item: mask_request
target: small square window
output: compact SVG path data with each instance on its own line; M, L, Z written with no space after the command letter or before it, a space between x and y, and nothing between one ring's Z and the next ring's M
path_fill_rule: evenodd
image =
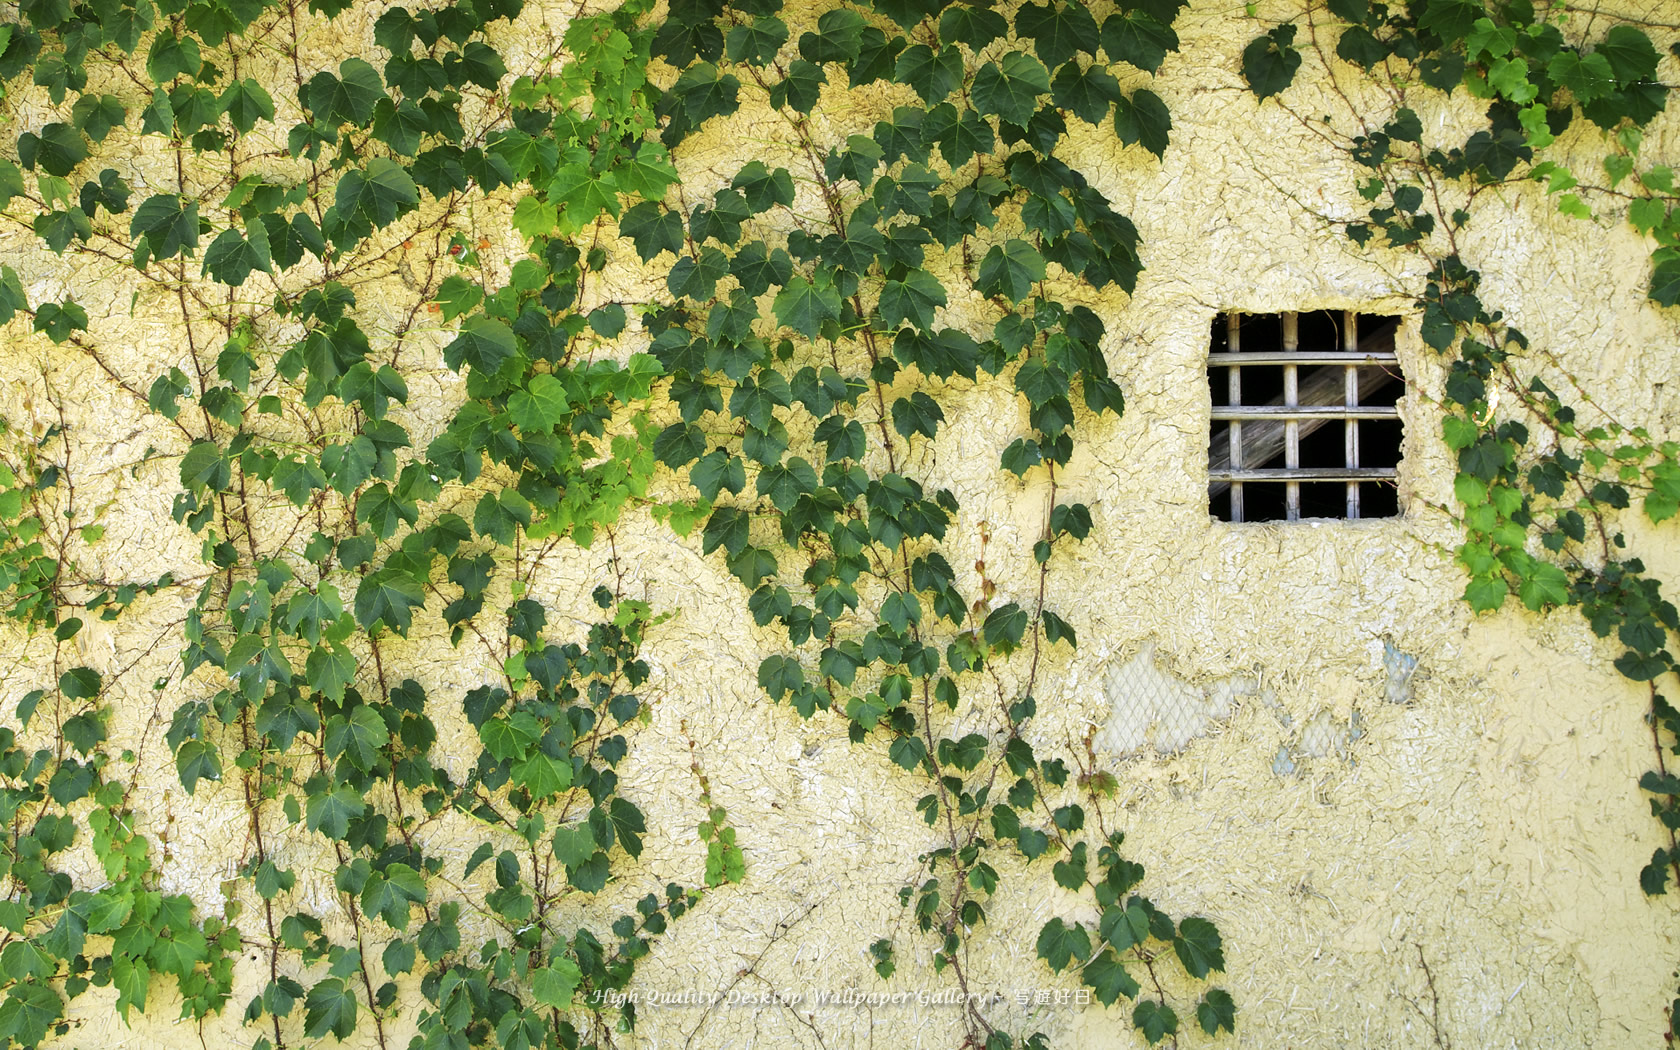
M1212 401L1209 458L1209 512L1225 522L1295 521L1304 517L1353 519L1391 517L1399 514L1396 487L1402 433L1396 403L1405 388L1393 345L1399 318L1357 314L1348 310L1261 315L1229 313L1214 319L1207 377Z

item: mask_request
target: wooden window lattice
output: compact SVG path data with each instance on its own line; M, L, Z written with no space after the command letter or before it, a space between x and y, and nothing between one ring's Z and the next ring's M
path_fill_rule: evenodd
M1213 406L1209 472L1210 498L1220 516L1230 521L1301 520L1303 484L1341 484L1345 492L1345 513L1337 515L1320 503L1321 516L1352 519L1381 515L1363 514L1362 488L1377 483L1392 486L1398 474L1399 442L1369 450L1361 440L1361 422L1390 422L1397 436L1398 412L1392 400L1399 369L1393 346L1394 319L1345 312L1315 316L1316 330L1334 329L1337 337L1302 347L1301 314L1293 311L1274 316L1280 336L1273 345L1244 349L1244 323L1262 319L1231 312L1224 316L1225 349L1209 353L1210 385L1219 390L1218 370L1224 370L1224 403ZM1340 465L1302 464L1302 439L1337 421L1344 427ZM1254 512L1245 499L1247 485L1282 483L1284 491L1282 513ZM1258 395L1244 400L1244 370L1267 379ZM1228 502L1218 499L1228 491Z

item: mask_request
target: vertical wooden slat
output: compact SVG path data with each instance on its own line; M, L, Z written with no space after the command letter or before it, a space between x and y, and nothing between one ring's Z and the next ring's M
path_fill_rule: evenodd
M1231 421L1228 429L1231 468L1239 470L1243 468L1242 443L1242 424L1238 421ZM1230 487L1230 521L1241 523L1244 519L1244 500L1243 483L1233 481ZM1240 366L1232 366L1227 369L1228 381L1228 402L1232 405L1242 405ZM1228 351L1233 353L1240 352L1240 315L1234 311L1227 314Z
M1344 423L1345 433L1345 466L1356 469L1359 465L1359 422L1355 419L1349 419ZM1352 309L1344 312L1341 349L1346 352L1356 352L1358 347L1357 315ZM1359 380L1357 367L1350 364L1344 370L1345 405L1350 408L1359 405ZM1360 490L1358 481L1348 481L1346 493L1347 518L1354 521L1360 517Z
M1285 422L1285 468L1293 470L1300 468L1299 425L1297 420L1292 419ZM1286 353L1299 350L1299 314L1290 310L1282 315L1282 348ZM1286 363L1283 367L1284 375L1283 399L1286 407L1298 407L1298 365ZM1291 480L1286 483L1286 521L1297 521L1300 517L1300 482Z

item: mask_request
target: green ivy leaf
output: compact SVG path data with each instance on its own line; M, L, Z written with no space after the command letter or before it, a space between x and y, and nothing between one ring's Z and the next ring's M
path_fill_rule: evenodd
M1069 62L1058 70L1051 89L1054 104L1073 113L1082 120L1092 124L1100 122L1107 114L1111 105L1122 97L1117 80L1097 63L1082 69L1078 62Z
M1292 46L1298 28L1292 23L1283 23L1269 33L1258 37L1245 47L1242 57L1242 72L1251 89L1260 100L1278 94L1290 85L1302 61L1301 56ZM1477 11L1481 11L1481 0L1474 0Z
M1179 934L1174 939L1174 948L1186 971L1194 978L1205 978L1210 971L1224 971L1224 959L1220 934L1212 922L1200 917L1191 917L1183 920L1179 925Z
M993 41L1006 34L1009 27L1003 15L987 7L959 4L946 7L941 15L939 25L940 38L947 43L965 43L977 54Z
M1038 56L1048 66L1059 66L1080 52L1095 55L1098 32L1096 22L1084 5L1077 0L1052 0L1042 5L1031 3L1023 5L1017 12L1014 25L1018 36L1033 39Z
M87 142L79 130L68 124L53 122L43 126L38 136L27 131L18 137L19 157L25 169L33 170L38 166L52 176L67 177L75 167L88 156Z
M364 237L367 231L382 228L418 205L418 190L410 174L401 166L388 158L376 157L369 161L365 170L352 169L339 180L335 190L335 212L348 230L359 231Z
M975 77L971 93L976 108L981 114L996 115L1013 124L1025 127L1037 108L1037 97L1050 91L1050 79L1047 69L1034 57L1017 51L1003 55L1002 64L987 62Z
M1110 15L1103 24L1101 34L1102 48L1112 61L1122 61L1153 74L1158 71L1167 53L1178 50L1180 41L1172 28L1141 10L1129 10Z
M531 985L533 998L536 1002L556 1010L565 1011L571 1009L574 992L582 980L582 973L578 966L568 958L551 956L548 965L531 971Z
M773 106L787 105L798 113L809 114L820 100L821 88L827 81L826 74L820 66L802 59L797 59L788 64L785 79L771 88L771 101Z
M712 298L716 289L716 282L729 273L729 258L716 248L708 246L701 250L698 258L680 258L667 276L667 287L673 296L701 301Z
M400 635L406 635L412 621L412 609L425 603L424 593L411 574L399 568L385 568L365 576L358 587L354 605L355 617L363 628L372 630L375 623L381 623Z
M1680 250L1672 248L1662 248L1653 254L1654 266L1648 289L1648 297L1663 307L1672 307L1680 302Z
M372 872L362 890L361 905L365 914L379 917L396 931L406 929L413 904L425 904L428 893L425 880L421 873L408 865L399 862L390 864L382 871Z
M188 740L176 751L176 766L182 785L190 795L194 793L199 780L218 781L221 777L221 766L218 752L213 743L201 740Z
M272 98L259 81L249 78L230 83L218 100L218 110L228 116L233 127L241 133L249 133L259 120L272 121L277 113Z
M513 333L506 324L480 316L465 322L456 338L443 349L444 359L450 368L459 371L463 364L469 364L478 372L492 374L498 371L502 364L517 353L518 347Z
M1135 998L1140 990L1137 981L1130 975L1111 948L1105 947L1084 968L1081 975L1083 983L1092 988L1097 1001L1106 1006L1112 1006L1120 997Z
M1067 923L1059 918L1053 918L1044 924L1037 939L1036 949L1038 957L1045 960L1054 972L1060 972L1065 969L1076 959L1083 963L1090 955L1091 947L1088 931L1082 926L1075 923Z
M1602 41L1593 53L1604 58L1617 84L1626 85L1655 77L1660 56L1646 34L1636 26L1624 24L1613 26Z
M329 758L343 757L356 768L365 772L371 771L378 763L381 749L391 738L382 718L371 707L361 706L346 715L335 716L327 722L323 746Z
M1508 584L1501 576L1481 575L1472 578L1465 590L1464 597L1474 612L1494 611L1500 608L1509 592Z
M310 794L305 809L305 824L310 831L317 831L331 839L343 840L348 833L350 821L365 812L366 805L360 792L348 785L340 784L329 791L325 790Z
M929 106L942 102L961 85L963 70L962 54L955 46L947 45L936 52L926 44L916 44L906 50L898 57L893 78L896 82L911 86Z
M320 981L309 990L305 1003L305 1037L318 1040L329 1034L340 1040L348 1039L356 1027L358 1002L352 987L347 980L337 977L330 977Z
M936 401L923 391L914 391L909 397L899 398L894 401L891 412L895 431L907 439L918 434L931 438L935 436L939 425L946 417Z
M85 309L71 300L61 303L44 303L39 306L32 324L33 331L45 333L54 344L63 344L76 331L87 331L88 319Z
M1149 1044L1153 1045L1170 1035L1176 1034L1178 1030L1178 1020L1175 1012L1164 1003L1153 1000L1141 1000L1135 1006L1133 1012L1133 1024L1142 1033Z
M804 33L799 40L800 55L807 61L818 64L826 62L849 62L857 57L861 49L863 32L867 24L859 13L846 7L825 11L819 18L816 33Z
M689 125L698 127L711 117L731 115L738 107L739 80L731 74L720 75L716 66L709 61L695 64L686 68L671 89L672 96L681 103Z
M347 124L357 127L369 127L378 101L386 97L383 82L375 69L363 59L352 57L341 63L338 76L325 71L316 74L301 92L303 105L314 115L316 120L330 126Z
M130 226L130 235L135 239L134 262L137 268L144 268L151 259L162 261L180 254L192 255L197 248L199 231L197 203L174 195L156 195L143 202L136 211Z
M775 298L772 308L779 323L791 328L810 339L820 336L824 322L839 320L841 305L840 295L829 272L818 270L813 281L800 276L791 278Z
M570 417L572 411L570 402L562 382L550 374L542 373L532 377L527 386L511 394L508 401L509 414L523 432L549 432Z
M27 980L8 988L4 1002L0 1002L0 1030L22 1046L36 1046L46 1039L49 1030L58 1023L63 1014L64 1004L56 990L35 980Z
M1042 255L1030 243L1013 237L1002 245L994 245L983 259L978 272L977 288L985 295L1006 297L1012 304L1020 304L1031 295L1035 283L1044 279L1047 266Z
M1164 152L1169 143L1171 118L1165 103L1151 91L1139 88L1129 98L1123 97L1117 100L1115 108L1115 131L1124 145L1139 144L1159 158L1164 159Z
M732 27L728 33L726 45L728 57L731 62L764 65L771 63L790 35L785 25L780 19L767 15L760 15L750 24L743 24Z
M165 84L178 76L196 76L203 65L198 41L193 36L181 37L172 32L159 32L153 41L147 57L147 71L151 79L158 84Z
M206 249L200 276L210 276L226 285L235 286L242 285L252 271L273 272L265 228L260 223L251 225L250 232L256 236L249 239L239 231L231 229L223 231Z
M1551 59L1546 68L1547 75L1555 83L1570 90L1578 102L1584 105L1604 96L1614 89L1615 76L1605 55L1600 52L1584 55L1570 51L1561 51Z
M112 95L85 93L78 98L72 110L72 122L95 143L101 143L113 128L122 127L126 114L126 110L120 99Z
M209 489L213 491L224 491L231 482L231 465L220 446L211 441L200 441L194 443L183 458L180 468L181 483L190 490Z
M1227 1032L1234 1032L1235 1014L1235 1006L1230 995L1222 989L1213 988L1206 993L1196 1009L1198 1022L1203 1031L1210 1036L1215 1035L1222 1029Z
M888 281L883 285L878 306L879 327L887 331L897 330L906 321L925 331L933 329L936 308L947 305L946 292L938 280L925 270L915 269L905 274L902 278Z

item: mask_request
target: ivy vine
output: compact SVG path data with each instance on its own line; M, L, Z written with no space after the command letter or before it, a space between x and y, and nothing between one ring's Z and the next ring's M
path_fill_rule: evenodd
M1049 921L1035 947L1054 970L1073 970L1104 1005L1136 998L1131 1019L1152 1044L1180 1028L1159 971L1173 959L1196 980L1224 968L1222 939L1208 919L1173 919L1135 892L1143 875L1102 813L1113 779L1034 752L1024 737L1043 647L1075 643L1074 629L1045 602L1054 553L1088 535L1090 511L1056 497L1077 418L1124 408L1098 346L1103 322L1060 298L1071 285L1130 290L1141 266L1135 228L1054 152L1070 118L1112 123L1120 142L1163 153L1171 117L1147 86L1122 92L1110 63L1152 74L1175 46L1176 0L1123 5L1100 25L1084 5L830 7L797 35L771 0L579 11L513 70L505 32L520 0L387 9L372 23L373 50L317 69L305 45L308 19L349 16L348 3L119 2L29 5L0 34L0 78L43 90L55 119L24 131L0 171L0 208L50 250L133 270L149 307L172 302L188 344L177 363L151 378L122 373L85 308L71 299L30 303L16 272L0 270L0 321L18 316L174 426L180 448L175 520L202 538L204 573L89 597L62 542L54 559L39 539L55 467L7 480L8 589L16 615L73 643L83 609L114 615L142 590L196 589L179 631L184 702L162 731L183 788L232 780L243 799L251 844L216 919L162 895L129 799L140 775L111 776L101 743L115 681L78 666L25 703L53 706L52 745L34 754L8 737L13 861L0 1035L25 1047L66 1031L65 999L114 983L124 1017L172 975L193 1018L220 1011L234 992L230 953L255 947L269 975L243 1012L260 1048L368 1031L383 1048L406 974L419 977L418 1046L599 1046L636 1024L633 1001L600 1006L700 894L672 883L606 925L570 920L572 897L601 892L648 832L642 810L618 789L650 673L641 651L660 618L613 579L594 592L604 618L578 640L556 638L533 591L556 544L592 545L630 505L645 505L725 558L761 625L780 624L790 647L760 667L759 685L807 718L831 709L925 784L926 877L901 895L940 969L966 984L965 941L985 920L1002 850L1047 863L1057 884L1095 900L1101 922ZM941 397L995 375L1026 399L1028 427L1003 455L1003 468L1049 486L1036 596L964 596L942 546L960 508L910 473L946 418ZM420 615L440 615L454 644L480 647L501 676L453 700L482 749L465 771L438 764L439 703L402 670L403 641ZM745 96L778 112L799 173L751 161L691 208L669 153ZM884 82L903 96L890 119L830 142L808 120L829 82L853 88ZM466 397L420 450L409 395L439 325ZM745 878L744 854L696 759L708 886ZM612 302L594 289L622 242L665 271L668 299ZM288 841L301 830L327 849L342 926L309 912ZM81 887L50 863L78 838L73 808L87 797L108 882ZM952 273L992 306L994 326L978 333L939 323ZM158 169L100 168L103 148L149 138L168 146ZM1042 1035L1011 1036L973 1004L960 1022L972 1046L1042 1045ZM425 845L438 827L474 828L482 841L459 869ZM477 210L502 206L525 251L505 263ZM1211 988L1195 1008L1207 1033L1234 1027L1233 1000ZM672 500L651 494L661 467L675 469L698 495ZM647 354L617 351L636 314L653 341ZM871 949L882 977L898 964L890 936ZM1008 662L1028 668L1015 697L999 692Z
M1643 129L1668 106L1673 87L1658 80L1659 51L1650 34L1675 28L1631 20L1574 22L1570 4L1425 0L1398 7L1358 0L1329 0L1324 10L1265 30L1243 50L1243 73L1257 99L1276 97L1290 85L1308 53L1333 72L1353 65L1388 90L1394 105L1386 116L1359 111L1349 102L1341 118L1316 120L1369 175L1357 189L1371 205L1363 219L1342 224L1353 244L1405 248L1428 260L1430 277L1417 303L1422 341L1446 362L1440 437L1457 458L1452 514L1465 531L1455 557L1469 577L1462 599L1478 614L1498 610L1512 597L1533 612L1573 605L1596 635L1620 645L1613 666L1624 678L1649 685L1648 723L1656 767L1640 777L1666 841L1638 875L1644 892L1660 896L1680 869L1680 781L1668 768L1680 750L1680 715L1660 689L1680 672L1680 615L1642 560L1627 549L1624 511L1660 524L1680 513L1680 444L1616 420L1552 349L1532 343L1481 291L1481 276L1463 243L1483 201L1507 187L1532 185L1566 217L1622 219L1644 238L1650 252L1649 301L1666 309L1680 304L1680 215L1672 165L1642 152ZM1428 135L1416 112L1428 97L1461 93L1486 104L1485 123L1460 140ZM1599 167L1581 171L1559 140L1600 144ZM1679 989L1660 1029L1667 1044L1675 1044Z

